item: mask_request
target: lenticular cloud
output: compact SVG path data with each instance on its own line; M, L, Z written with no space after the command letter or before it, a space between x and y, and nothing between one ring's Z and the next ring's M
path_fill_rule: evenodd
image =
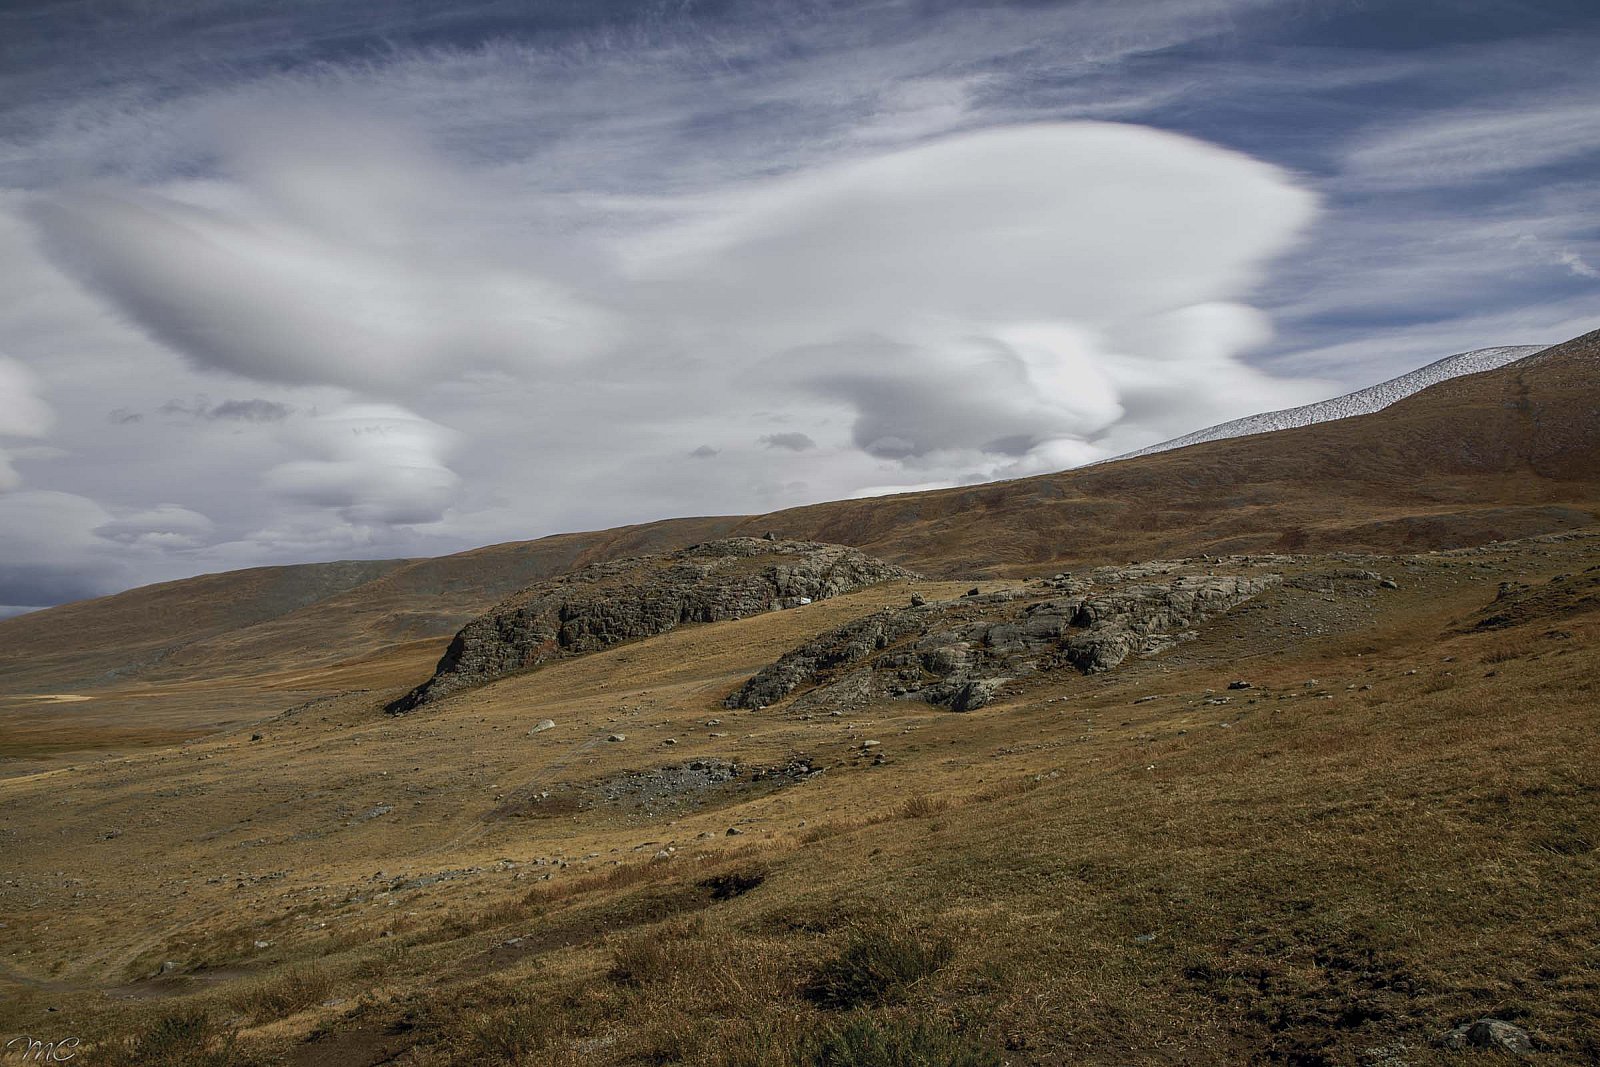
M1316 384L1278 382L1238 361L1239 353L1271 335L1262 316L1240 303L1269 261L1296 238L1315 213L1315 199L1270 165L1195 140L1136 126L1070 122L989 130L775 180L732 196L729 209L654 235L634 248L630 275L652 314L691 335L708 322L748 353L763 353L763 380L844 405L854 413L853 443L870 455L925 466L1024 456L1038 449L1093 458L1094 450L1062 447L1111 434L1162 432L1167 421L1207 410L1321 392ZM1149 386L1177 374L1184 388L1162 400ZM1135 410L1140 425L1118 427Z
M348 123L332 138L313 116L302 127L275 112L231 127L216 149L229 169L217 179L152 188L104 186L42 198L33 215L60 266L191 365L269 383L345 389L346 408L331 415L286 420L276 440L299 457L276 457L260 474L279 499L333 511L346 523L437 523L459 497L460 477L445 464L447 424L466 435L473 479L503 479L490 456L529 457L545 441L562 441L564 463L544 466L546 497L597 492L641 450L704 459L708 427L729 431L686 484L771 485L816 499L885 484L936 484L1029 473L1095 460L1204 422L1318 398L1324 385L1271 379L1238 357L1271 335L1266 319L1244 302L1268 262L1298 237L1315 212L1315 199L1273 166L1193 139L1138 126L1083 121L994 128L817 164L782 176L647 199L649 210L616 216L582 198L543 192L531 161L513 182L454 163L414 138ZM701 508L786 503L754 497L684 503Z

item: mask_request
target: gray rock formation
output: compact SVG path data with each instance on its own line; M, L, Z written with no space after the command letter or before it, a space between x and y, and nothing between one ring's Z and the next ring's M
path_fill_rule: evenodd
M917 577L910 572L843 546L759 538L736 538L699 544L670 555L636 557L599 564L524 589L465 626L454 638L430 679L387 708L392 713L403 713L450 694L555 659L602 650L623 641L660 634L681 624L730 620L826 598L887 580Z
M1005 682L1038 670L1064 666L1090 673L1112 669L1130 655L1156 653L1174 645L1189 627L1223 612L1281 581L1276 573L1249 576L1181 575L1161 584L1147 579L1171 574L1179 564L1147 564L1125 569L1102 568L1083 578L1064 575L1026 587L877 612L820 635L766 667L724 702L729 708L763 708L806 686L817 686L798 700L796 707L861 702L884 697L913 697L962 712L986 706Z

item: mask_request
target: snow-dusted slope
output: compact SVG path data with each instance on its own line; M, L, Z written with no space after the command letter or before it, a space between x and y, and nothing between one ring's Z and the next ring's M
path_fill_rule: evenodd
M1307 405L1249 416L1223 423L1116 457L1122 460L1206 442L1285 429L1372 413L1437 383L1456 377L1492 370L1540 351L1546 346L1508 346L1489 348L1451 355L1401 376L1343 396Z

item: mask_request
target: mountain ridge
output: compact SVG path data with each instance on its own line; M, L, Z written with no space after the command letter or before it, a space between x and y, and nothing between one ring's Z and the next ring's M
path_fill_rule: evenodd
M1336 397L1299 406L1254 414L1217 424L1099 462L1110 463L1217 440L1287 429L1373 413L1433 385L1453 378L1492 370L1543 351L1546 345L1489 347L1453 354L1391 379Z

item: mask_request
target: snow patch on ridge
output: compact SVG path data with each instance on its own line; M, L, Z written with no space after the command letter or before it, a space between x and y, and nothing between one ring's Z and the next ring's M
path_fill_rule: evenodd
M1248 416L1222 423L1100 462L1109 462L1152 454L1201 443L1287 429L1373 413L1433 385L1457 377L1492 370L1542 351L1546 346L1495 346L1452 355L1395 378L1346 395L1302 406Z

